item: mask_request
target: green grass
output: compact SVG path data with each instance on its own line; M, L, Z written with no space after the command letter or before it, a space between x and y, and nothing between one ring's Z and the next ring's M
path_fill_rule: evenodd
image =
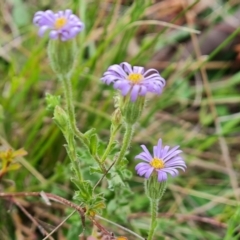
M58 194L72 201L74 187L70 182L69 160L64 147L65 141L52 119L52 111L46 111L45 94L63 95L60 84L49 66L47 56L47 37L40 39L37 35L37 30L31 23L32 16L36 11L50 8L54 10L70 8L85 22L86 28L77 39L80 50L72 79L78 127L84 132L93 127L105 142L108 140L111 115L114 109L113 98L116 94L112 87L104 85L99 80L109 65L126 61L136 65L149 65L156 51L172 44L176 47L176 56L181 50L181 41L191 40L190 33L178 29L173 32L169 29L148 24L144 25L145 29L133 23L151 19L151 15L144 14L151 1L137 0L132 4L121 4L121 1L57 1L26 1L18 0L11 3L5 2L1 3L3 13L0 17L0 77L0 146L5 147L9 145L15 149L24 148L29 154L20 162L24 165L17 171L9 173L0 184L0 192L19 191L44 191ZM160 72L167 81L167 85L161 97L149 96L145 111L136 129L133 142L128 156L129 168L133 173L133 178L129 182L134 194L125 199L109 191L105 182L99 190L106 194L107 210L102 214L105 218L129 228L141 235L146 236L150 221L148 202L143 190L143 179L137 177L134 171L134 156L141 151L139 145L143 143L151 147L160 137L164 139L165 144L181 146L188 166L186 173L181 173L179 178L169 180L169 187L161 202L159 224L156 234L156 239L211 239L215 240L222 239L235 239L237 227L233 215L238 207L239 189L234 189L234 181L239 180L240 157L239 148L240 137L239 116L239 105L240 97L239 92L240 82L239 73L233 69L215 69L207 72L207 83L202 80L200 70L207 67L212 60L217 61L215 57L239 32L239 28L211 53L194 71L190 70L197 61L196 57L190 60L181 60L182 68L177 68L180 61L171 61L168 67ZM18 239L17 235L8 235L16 226L16 211L21 219L26 219L19 209L13 209L7 225L0 223L0 233L7 239ZM63 227L58 231L70 239L76 239L81 231L79 217L75 215L67 221L70 227ZM204 20L209 14L212 18L211 24L200 31L204 32L212 30L219 21L219 15L209 8L202 12L198 20ZM61 221L71 212L57 207L47 207L42 204L42 209ZM171 17L170 22L178 24L176 20L185 19L185 14L200 3L196 2L178 14ZM227 1L214 1L223 10L234 11L237 7ZM25 207L31 212L35 206L39 207L40 199L24 199L29 204ZM0 200L0 219L4 218L9 207L6 201ZM101 222L109 229L117 234L129 235L108 223ZM37 215L39 219L55 226L58 224L46 216ZM90 160L83 163L85 174L89 177L88 166L94 162ZM211 223L203 222L204 218L212 219ZM196 80L200 75L200 83L196 86ZM219 121L220 131L215 125ZM217 110L215 116L211 108ZM122 134L117 137L121 142ZM207 94L206 90L210 91L211 95ZM97 182L96 175L92 177ZM59 234L55 239L61 239ZM101 148L106 146L104 141ZM201 99L196 101L198 95Z

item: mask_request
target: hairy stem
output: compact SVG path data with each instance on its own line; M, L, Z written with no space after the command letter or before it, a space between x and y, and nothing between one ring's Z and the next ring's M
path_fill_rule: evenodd
M131 142L134 129L134 125L133 125L126 123L125 127L126 129L123 140L122 147L119 154L115 164L116 166L120 164L122 160L125 155L127 150L129 147Z
M112 130L111 133L109 141L106 149L105 152L104 152L102 157L100 161L102 163L104 163L107 158L108 155L111 150L112 145L114 141L116 135L121 126L120 124L120 126Z
M61 76L60 78L63 84L63 87L66 100L67 109L69 117L70 122L70 126L72 130L74 135L80 140L84 147L86 147L89 151L89 142L88 140L82 132L77 128L76 123L74 107L73 102L72 92L72 88L70 79L66 76ZM101 163L99 157L96 155L92 156L95 160L97 162L104 173L106 172L106 169L104 165L102 164ZM77 171L80 171L79 167L78 168L79 170Z
M158 205L158 200L150 199L151 207L151 226L150 224L149 234L147 240L152 240L153 238L154 233L157 226L157 221Z
M80 139L85 142L85 137L83 133L79 131L79 130L76 126L75 113L74 109L72 93L72 89L71 82L69 78L65 76L61 76L60 78L63 84L63 88L66 100L68 115L69 113L70 125L75 135Z
M60 77L63 84L64 96L65 94L66 101L66 105L67 111L69 118L70 124L70 128L71 134L70 132L67 140L68 144L68 150L69 150L68 154L72 156L69 156L72 161L75 170L78 177L78 180L81 182L83 180L82 175L78 162L76 146L76 143L74 138L75 128L77 129L76 124L74 107L72 98L72 94L71 81L66 76L62 76ZM78 130L81 136L84 135Z

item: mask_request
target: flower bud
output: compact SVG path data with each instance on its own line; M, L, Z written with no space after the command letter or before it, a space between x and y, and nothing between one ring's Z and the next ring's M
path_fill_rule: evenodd
M159 201L162 197L166 189L167 182L165 181L160 182L159 183L158 178L156 173L153 173L150 177L150 178L145 180L145 190L146 194L149 198L153 200L157 200Z
M119 108L117 108L112 115L112 123L115 127L119 127L117 126L121 125L122 121L122 116L121 112Z
M65 75L70 74L70 73L74 66L77 51L75 39L70 40L66 41L62 41L58 39L54 40L50 40L48 46L48 54L50 61L51 66L54 72L59 75Z
M125 122L132 125L137 122L141 115L145 104L145 97L143 96L139 96L135 102L131 101L130 96L128 95L125 97L123 97L122 102L120 105L121 112Z
M47 92L45 98L47 105L47 110L52 111L54 110L57 105L61 105L60 104L61 97L59 96L52 95L48 93Z
M64 135L67 133L69 126L69 118L67 114L60 106L56 106L54 110L54 118L53 118L58 126L60 128Z

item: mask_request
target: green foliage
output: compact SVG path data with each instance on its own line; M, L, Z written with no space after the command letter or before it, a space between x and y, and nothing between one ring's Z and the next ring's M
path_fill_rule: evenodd
M147 7L151 1L125 1L124 5L116 1L77 1L61 1L57 4L47 1L26 1L15 0L1 3L2 14L0 18L1 49L0 64L0 147L24 148L28 153L27 157L19 160L22 166L19 170L5 174L4 183L0 182L0 192L27 191L44 191L58 194L77 203L81 204L85 202L89 215L99 214L112 221L122 224L143 236L147 236L150 217L145 214L150 208L143 190L143 179L136 177L134 156L140 151L139 144L153 145L159 137L163 137L168 145L181 144L188 167L185 175L169 183L169 189L165 194L160 205L160 220L156 232L156 239L224 239L237 239L239 229L238 225L239 211L235 198L234 173L238 177L240 162L236 160L239 153L239 95L240 73L234 68L233 59L227 59L222 49L236 36L237 32L229 35L205 60L200 67L200 59L194 58L190 61L182 58L177 60L186 41L191 41L189 32L147 24L146 20L153 19L157 12L149 13ZM126 61L139 66L156 66L167 80L167 85L160 98L149 96L139 123L135 127L135 133L127 159L127 166L123 160L118 168L113 168L95 189L93 195L93 188L104 171L93 157L101 158L108 145L112 114L114 110L113 97L116 93L111 87L103 86L99 80L109 65ZM79 138L68 135L69 120L65 113L65 102L61 85L52 71L47 56L47 40L37 38L37 30L31 25L31 19L35 11L59 7L72 9L85 22L86 28L77 40L79 50L71 80L73 85L74 104L76 108L76 123L90 145L90 150L85 148ZM238 10L238 6L229 1L222 3L215 1L214 8L208 7L195 22L203 24L196 27L202 30L200 37L206 32L212 32L220 19L219 15L226 17L227 12ZM119 112L113 116L119 128L105 161L107 167L113 163L120 151L123 138L122 117ZM6 219L6 225L0 220L0 232L3 239L17 239L14 235L14 221L7 212L9 205L0 201L0 219ZM79 216L76 214L67 221L71 228L63 228L64 236L68 239L76 239L82 230ZM191 5L184 6L184 10L175 16L169 15L164 21L185 25L185 13L189 11L198 12L198 0ZM77 155L77 167L81 169L86 180L81 183L74 172L75 166L69 167L69 159L67 151L74 161ZM171 48L174 43L174 55L165 62L157 59L159 50ZM201 66L205 65L211 98L206 93L206 85L199 74ZM54 205L47 212L60 220L69 214L71 210L61 211L58 216ZM215 116L211 109L211 104L215 106L221 132L216 132ZM29 199L31 205L26 209L32 212L38 204L37 200ZM63 147L67 141L79 145L74 156L72 146ZM222 62L221 66L209 71L215 63L210 60ZM224 146L219 145L219 135L224 137ZM237 209L233 217L233 211L223 211L229 207ZM220 226L219 222L229 225L227 230ZM51 114L46 108L51 111L55 110L53 123ZM112 225L104 223L108 229L112 230ZM213 220L209 223L204 222L204 218ZM17 215L26 220L18 210ZM229 67L225 69L224 60ZM11 187L7 184L11 179ZM121 232L117 227L116 233ZM217 5L219 11L214 10ZM24 226L32 229L30 225Z
M62 96L57 95L59 96L55 96L48 93L47 92L45 98L47 106L46 110L47 109L49 111L53 112L55 108L55 107L60 105L61 97Z
M105 198L104 198L102 193L100 194L94 194L94 190L91 181L85 181L79 182L78 179L72 178L71 177L71 181L76 185L79 190L77 191L75 191L74 198L75 199L84 205L87 209L86 215L87 214L91 215L89 216L93 216L96 214L101 214L103 209L105 208Z
M93 193L93 187L91 181L83 181L79 183L78 180L79 179L71 178L71 181L74 182L77 187L78 187L79 191L78 190L75 194L75 198L79 200L80 202L84 202L84 203L89 201L89 199L92 199Z
M0 211L0 218L3 219L4 219L4 221L0 221L0 229L1 239L3 240L14 239L14 226L11 220L10 214L6 211ZM0 208L2 209L6 209L7 207L7 205L5 201L1 199L0 202Z
M90 151L92 155L96 155L97 153L98 148L99 144L98 146L99 140L97 134L93 134L90 139Z
M54 115L53 119L58 127L60 128L66 139L68 139L69 124L69 118L67 114L60 106L56 106L54 110L54 114L52 115Z
M31 22L31 17L29 13L29 10L27 4L26 4L21 0L12 0L13 4L13 17L15 24L19 27L25 26Z
M235 213L233 215L230 219L228 223L228 226L226 234L224 238L224 240L235 240L239 239L240 235L240 226L239 222L240 216L240 208L239 206L235 209Z

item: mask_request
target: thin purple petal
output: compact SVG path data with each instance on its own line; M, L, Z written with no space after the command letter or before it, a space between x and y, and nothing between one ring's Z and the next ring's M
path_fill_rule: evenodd
M131 88L131 86L129 85L124 85L121 89L122 94L123 96L127 95Z
M49 37L52 39L57 39L59 34L58 33L57 31L53 30L49 33Z
M161 154L161 158L163 159L167 153L170 148L169 146L165 146L162 151Z
M137 164L135 168L137 170L143 167L149 168L150 165L146 163L142 163L144 162Z
M158 140L157 149L157 156L155 157L161 158L160 154L161 156L162 144L162 139L160 139Z
M144 153L142 153L138 155L134 158L137 159L139 159L149 162L151 161L151 158L148 158L146 154Z
M152 159L152 156L148 150L145 145L141 145L142 148L149 159Z
M157 146L155 146L153 147L153 151L154 155L153 153L154 157L155 158L159 158L158 155L158 150Z
M145 178L147 178L148 179L152 173L154 169L152 166L151 168L149 168L147 172L145 174Z
M127 74L129 74L133 72L132 68L130 64L126 62L121 63L120 65Z
M158 172L158 181L160 182L168 180L167 179L167 174L165 172L159 171Z
M131 99L133 102L136 101L137 98L139 94L140 86L138 85L134 85L131 92Z
M41 38L43 36L47 29L48 31L49 27L47 26L43 26L39 28L38 34Z

